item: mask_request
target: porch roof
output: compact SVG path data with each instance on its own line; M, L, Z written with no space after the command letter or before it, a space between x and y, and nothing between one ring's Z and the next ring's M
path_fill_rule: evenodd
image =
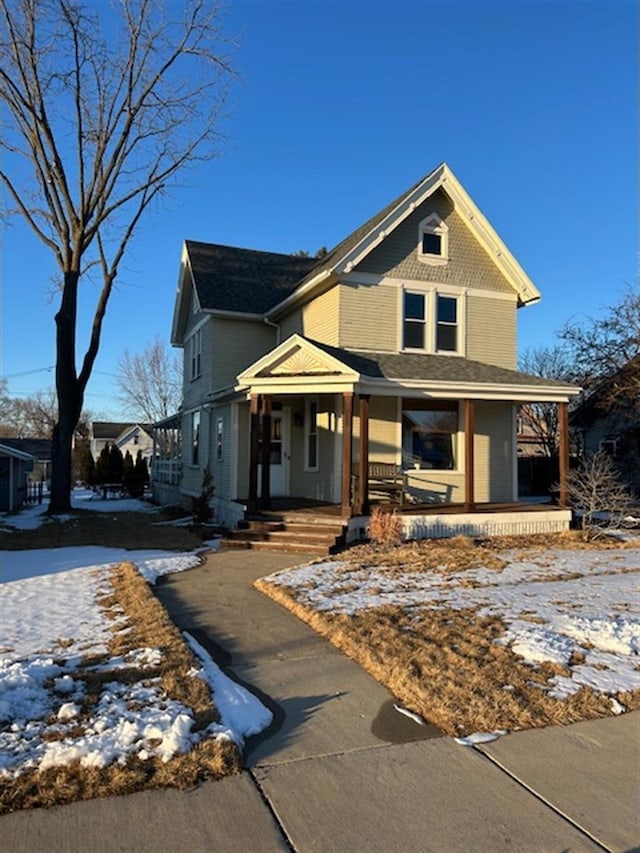
M330 393L350 390L360 394L439 397L452 399L463 398L493 400L566 402L568 398L579 393L579 388L569 384L455 356L402 353L352 351L327 345L296 334L285 341L237 377L243 386L255 393Z

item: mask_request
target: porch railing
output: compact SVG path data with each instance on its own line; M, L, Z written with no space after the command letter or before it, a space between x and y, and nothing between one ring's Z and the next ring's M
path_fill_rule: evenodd
M154 460L152 464L152 480L156 482L175 486L179 485L182 468L181 460Z

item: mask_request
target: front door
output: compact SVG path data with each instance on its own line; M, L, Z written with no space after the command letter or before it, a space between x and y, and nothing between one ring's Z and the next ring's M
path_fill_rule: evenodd
M290 431L290 409L283 408L282 410L272 411L271 418L271 454L270 477L270 493L273 497L289 495ZM261 476L262 468L261 463L258 467L258 489L261 490ZM260 447L258 459L261 459L262 451Z

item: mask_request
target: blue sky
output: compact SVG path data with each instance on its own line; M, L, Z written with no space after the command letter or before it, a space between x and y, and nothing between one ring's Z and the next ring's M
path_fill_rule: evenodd
M232 90L229 116L222 127L228 138L223 156L186 174L179 188L143 222L124 264L108 310L101 349L84 405L102 417L118 417L111 376L125 347L138 352L158 334L168 341L182 241L186 238L281 252L329 248L442 161L446 161L540 290L543 302L519 312L519 350L554 344L556 331L572 316L593 315L619 299L626 284L638 286L637 9L633 0L513 0L497 2L375 0L238 0L226 11L227 31L238 37L234 63L242 79ZM23 225L4 226L2 237L2 359L0 370L14 396L49 387L53 382L55 297L51 299L52 258ZM85 303L96 295L86 284Z

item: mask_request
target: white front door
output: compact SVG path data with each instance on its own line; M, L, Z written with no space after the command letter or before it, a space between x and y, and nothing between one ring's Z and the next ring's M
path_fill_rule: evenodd
M271 418L271 454L270 477L270 496L289 496L290 439L290 409L284 408L278 411L272 411ZM260 463L258 473L259 477L258 484L259 492L261 488L261 479L262 467ZM261 459L261 449L259 457Z

